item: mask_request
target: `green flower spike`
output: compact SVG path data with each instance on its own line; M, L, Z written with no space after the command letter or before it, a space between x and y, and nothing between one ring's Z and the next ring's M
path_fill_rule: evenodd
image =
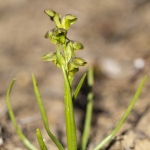
M72 83L76 72L78 72L80 66L84 66L87 62L81 58L76 57L76 53L75 55L76 50L78 50L83 49L83 45L79 42L74 41L70 40L67 37L67 32L69 28L77 19L77 17L73 15L67 15L61 20L59 14L49 9L50 10L45 10L45 13L55 22L56 26L55 28L50 31L46 32L45 38L48 38L52 43L56 45L56 52L52 52L42 56L42 59L46 61L53 61L54 65L62 70L63 75L64 79L64 96L65 110L66 126L67 144L68 150L77 150L77 145L76 128L74 114L73 105L73 101L74 97L72 94Z

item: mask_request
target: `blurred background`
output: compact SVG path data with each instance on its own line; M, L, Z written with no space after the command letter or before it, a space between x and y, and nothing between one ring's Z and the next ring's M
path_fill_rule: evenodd
M48 0L42 1L38 0L34 1L24 0L9 0L3 1L1 0L0 5L0 86L0 118L1 136L2 142L1 146L9 150L13 149L20 150L25 149L16 135L8 117L5 101L5 95L11 80L15 77L17 80L11 95L13 108L20 126L28 138L36 145L38 145L34 133L37 127L41 128L45 139L49 146L49 149L56 149L48 138L44 130L38 110L32 86L31 77L31 73L35 73L48 115L51 129L60 139L64 145L66 145L65 134L63 99L63 79L61 75L61 71L51 63L42 61L41 57L42 55L55 50L55 46L48 40L44 38L46 32L54 28L54 23L50 21L49 17L44 14L44 10L49 8L61 14L62 17L67 14L72 14L78 17L77 22L71 26L68 35L70 39L82 42L85 50L77 52L77 56L81 57L87 61L88 65L80 68L80 72L77 74L74 85L75 86L84 72L86 72L90 65L94 66L95 72L95 84L94 88L95 98L95 102L91 136L88 147L90 149L113 129L125 110L134 94L140 82L146 74L148 78L146 84L140 98L128 120L118 135L123 136L124 134L129 138L125 138L120 145L124 148L133 147L137 150L136 140L145 140L149 145L150 128L148 125L150 119L149 106L150 102L149 97L149 91L150 81L149 77L150 59L150 0L124 0L120 1L116 0L99 0L95 1L89 0L70 0L56 1ZM85 106L86 93L83 88L75 106L78 137L81 137ZM115 144L106 149L113 149ZM130 144L126 144L125 142L129 143L130 138Z

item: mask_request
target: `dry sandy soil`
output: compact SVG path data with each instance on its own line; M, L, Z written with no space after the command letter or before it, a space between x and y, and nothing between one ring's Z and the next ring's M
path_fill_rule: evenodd
M55 150L57 149L47 135L43 126L34 94L31 81L31 73L33 72L37 78L44 104L47 111L50 127L52 131L60 140L64 146L66 146L65 133L65 129L63 99L63 81L60 70L54 67L52 63L43 62L40 57L47 52L55 50L55 46L43 37L47 31L52 29L55 26L43 12L44 9L50 8L58 12L63 16L66 14L73 14L77 16L78 20L71 28L68 36L72 39L81 41L85 47L83 51L79 51L77 55L88 61L88 65L81 68L75 79L74 87L82 74L87 71L89 65L93 65L95 69L95 82L94 89L95 97L94 110L90 138L87 149L90 150L109 133L111 132L125 111L143 77L147 74L147 81L136 105L124 125L111 143L104 148L106 150L150 150L150 128L149 124L150 120L150 70L150 0L107 0L103 1L83 0L70 0L56 1L48 0L42 1L38 0L34 1L28 0L1 0L0 5L0 86L0 137L1 141L0 149L5 150L27 150L20 141L13 128L8 115L5 102L5 95L8 87L12 79L16 77L17 79L11 95L11 101L19 126L34 145L38 147L38 144L35 135L36 128L40 128L44 138L48 146L49 150ZM75 105L75 110L78 138L80 142L85 111L86 94L83 88Z

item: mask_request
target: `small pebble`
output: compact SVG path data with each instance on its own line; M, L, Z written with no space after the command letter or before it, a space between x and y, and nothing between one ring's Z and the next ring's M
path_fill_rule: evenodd
M138 58L134 60L133 65L135 69L140 70L144 68L145 64L145 60L142 58Z

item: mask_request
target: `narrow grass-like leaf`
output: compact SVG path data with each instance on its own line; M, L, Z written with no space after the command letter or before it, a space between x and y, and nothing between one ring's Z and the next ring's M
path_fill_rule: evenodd
M41 98L38 86L35 78L34 74L32 74L32 79L34 90L38 104L41 114L44 125L45 128L49 136L56 145L57 146L59 150L64 150L63 146L61 144L55 136L51 133L48 122L47 114L46 114L44 106Z
M74 92L73 97L73 102L74 102L82 86L86 76L86 73L85 73L80 80L80 81L77 86Z
M6 102L8 110L9 115L11 120L16 132L25 146L30 150L39 150L37 148L33 146L30 142L25 136L20 129L17 124L14 114L10 101L10 95L13 85L15 81L15 80L14 78L10 85L7 91L6 100Z
M135 94L131 102L125 112L120 121L117 125L115 129L104 139L93 149L95 150L99 150L105 146L115 135L122 126L125 121L133 108L141 92L143 87L146 80L146 76L145 76L140 84L140 87L139 85L138 89Z
M38 141L38 142L40 146L41 150L48 150L43 140L43 139L40 129L36 129L36 134Z
M90 129L91 125L91 121L93 108L93 92L92 90L94 82L93 72L93 68L91 66L88 71L87 79L88 81L88 85L89 91L87 97L87 104L86 113L84 127L82 138L81 145L81 150L85 150L86 148L89 137Z
M65 68L62 65L62 69L64 78L64 97L65 109L66 125L67 142L68 150L77 150L77 142L76 131L76 127L74 115L73 105L72 96L72 92L68 78L66 72Z

